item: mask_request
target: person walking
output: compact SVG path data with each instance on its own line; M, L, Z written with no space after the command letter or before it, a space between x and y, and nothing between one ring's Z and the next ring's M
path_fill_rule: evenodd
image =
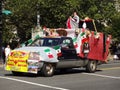
M3 64L5 64L5 49L6 48L2 47L2 56Z
M10 53L11 52L10 45L6 45L8 46L5 48L5 60L6 60Z

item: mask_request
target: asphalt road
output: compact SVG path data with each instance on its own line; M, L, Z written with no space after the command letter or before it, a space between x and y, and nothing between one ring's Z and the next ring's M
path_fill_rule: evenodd
M106 64L100 65L95 73L86 73L84 69L77 69L77 68L63 72L56 71L55 75L52 77L46 77L31 75L27 75L13 76L12 73L4 70L3 66L0 66L0 90L120 90L120 60L116 61L109 62L108 64Z

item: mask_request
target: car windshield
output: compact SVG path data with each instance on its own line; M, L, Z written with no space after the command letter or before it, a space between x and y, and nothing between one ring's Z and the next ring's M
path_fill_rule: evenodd
M29 46L54 46L59 45L60 41L60 38L40 38L36 40Z

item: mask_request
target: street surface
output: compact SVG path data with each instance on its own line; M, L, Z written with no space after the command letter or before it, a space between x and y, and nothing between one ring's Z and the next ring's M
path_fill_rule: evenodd
M77 68L63 72L56 71L55 75L52 77L46 77L31 75L27 75L13 76L12 73L4 70L3 66L0 65L0 90L120 90L120 60L115 60L106 64L100 65L95 73L86 73L84 69L77 69Z

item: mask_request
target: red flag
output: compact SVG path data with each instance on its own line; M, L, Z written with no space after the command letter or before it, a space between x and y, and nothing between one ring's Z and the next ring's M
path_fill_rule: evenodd
M69 17L66 24L68 29L71 29L70 19Z

